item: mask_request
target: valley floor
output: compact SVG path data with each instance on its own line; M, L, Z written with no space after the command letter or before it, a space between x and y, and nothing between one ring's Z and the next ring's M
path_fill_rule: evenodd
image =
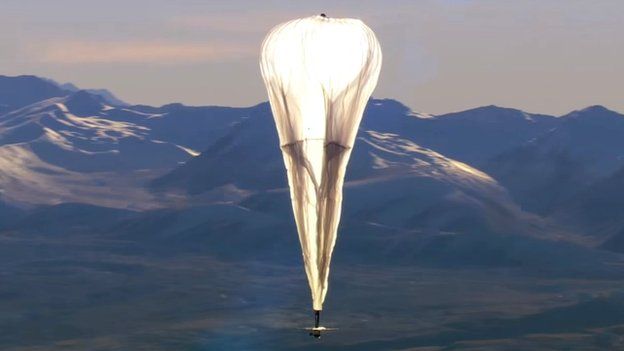
M3 233L0 238L0 349L9 351L87 350L380 350L604 350L624 347L624 290L619 279L555 279L530 276L517 269L439 269L419 267L348 265L339 261L333 266L332 281L323 316L323 324L340 329L317 340L310 338L303 329L312 323L307 284L301 267L267 262L228 262L193 253L166 254L131 242L81 236L38 237Z

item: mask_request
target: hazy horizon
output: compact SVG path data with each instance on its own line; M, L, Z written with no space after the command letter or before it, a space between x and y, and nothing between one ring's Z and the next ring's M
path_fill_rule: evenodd
M257 61L260 42L271 27L286 20L324 12L331 16L361 18L377 33L384 52L384 63L378 88L373 93L374 98L395 98L416 111L437 114L493 104L532 112L559 115L591 105L602 105L617 111L624 111L624 101L621 97L624 65L621 59L624 46L617 34L624 32L624 23L617 18L624 8L624 3L613 1L561 1L509 3L462 0L397 1L390 5L377 1L345 1L337 5L324 1L314 5L272 1L261 4L248 1L149 1L122 2L115 0L102 4L65 0L52 3L9 0L0 5L0 75L32 74L53 79L61 83L70 82L84 88L106 88L130 103L158 105L174 102L195 105L250 106L266 100Z

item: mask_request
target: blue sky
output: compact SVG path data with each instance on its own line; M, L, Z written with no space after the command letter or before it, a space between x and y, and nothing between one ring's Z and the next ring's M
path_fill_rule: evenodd
M257 64L260 41L273 25L290 19L324 12L333 17L361 17L377 34L384 52L384 65L375 97L388 97L400 100L419 112L440 113L491 104L521 108L533 112L560 114L592 104L601 104L624 112L624 40L624 2L603 0L589 1L567 0L480 1L476 0L376 1L241 1L111 0L107 1L73 0L3 0L0 4L0 75L35 74L89 88L106 87L129 102L159 105L174 101L197 105L247 106L267 100Z

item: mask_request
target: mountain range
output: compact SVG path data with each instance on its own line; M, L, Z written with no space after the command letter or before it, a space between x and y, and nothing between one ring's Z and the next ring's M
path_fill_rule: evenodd
M601 106L592 106L557 117L496 106L487 106L441 115L419 113L393 99L371 99L367 107L347 172L343 214L335 261L355 265L373 263L395 267L411 266L450 269L477 267L519 270L526 274L542 277L597 279L619 279L623 278L624 247L624 115ZM103 89L81 90L75 86L33 76L0 77L0 234L27 238L62 237L81 242L85 240L132 243L128 251L161 255L193 254L210 256L223 262L262 262L290 266L300 263L283 162L268 102L245 108L212 106L196 107L175 103L157 107L127 104Z
M557 117L492 106L435 116L415 112L394 99L370 100L363 120L347 175L347 196L345 203L346 219L367 217L380 225L429 231L456 230L459 222L466 221L466 227L498 227L539 237L561 232L573 242L596 238L604 241L591 243L600 246L624 229L624 224L604 225L605 221L578 209L599 196L610 198L616 191L595 191L617 183L624 164L624 116L600 106L593 106ZM288 202L284 200L286 179L269 106L263 103L248 108L196 107L173 104L156 107L126 104L107 91L103 94L32 76L0 77L0 99L5 107L0 118L0 187L5 205L28 210L43 205L74 203L131 210L175 209L217 205L240 206L263 212L266 201L275 202L275 211L288 212ZM569 226L572 217L584 226ZM592 232L596 226L603 227L599 235ZM358 200L350 203L351 191Z

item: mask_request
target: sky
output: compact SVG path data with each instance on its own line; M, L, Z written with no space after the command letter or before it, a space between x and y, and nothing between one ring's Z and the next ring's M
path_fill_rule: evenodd
M82 88L107 88L126 102L156 105L177 102L194 105L252 106L267 99L257 63L262 39L274 25L295 18L325 13L330 16L360 18L374 30L382 46L384 61L380 78L374 97L396 99L418 112L438 114L492 104L557 115L596 104L624 112L624 1L618 0L393 0L378 1L356 0L329 1L263 0L106 0L1 0L0 5L0 75L34 74L63 82L71 82Z

